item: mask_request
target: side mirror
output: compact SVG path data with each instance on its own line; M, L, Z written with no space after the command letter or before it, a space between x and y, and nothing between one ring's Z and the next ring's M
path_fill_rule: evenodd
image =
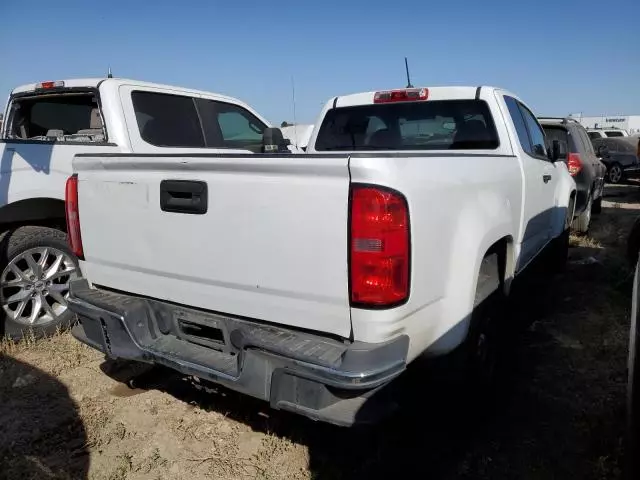
M286 147L291 144L289 140L285 140L281 131L279 128L267 128L263 131L262 148L262 153L285 153L290 151Z

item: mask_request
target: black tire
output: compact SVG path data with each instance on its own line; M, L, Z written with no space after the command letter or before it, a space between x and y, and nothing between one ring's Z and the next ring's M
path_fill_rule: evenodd
M593 203L591 195L587 201L584 211L574 219L571 225L571 229L581 234L587 234L590 226Z
M62 231L47 227L29 226L24 226L3 233L0 239L0 280L11 261L28 250L41 247L53 248L65 254L75 267L75 276L80 274L78 262L68 247L66 234ZM12 320L3 307L0 311L0 332L14 340L18 340L28 333L38 338L51 335L60 329L69 329L75 321L75 315L68 308L50 321L31 326ZM3 295L7 287L0 283L0 300L4 299Z
M554 239L549 247L548 257L547 260L549 273L555 274L563 272L565 269L567 264L569 251L570 237L569 229L565 229L561 235Z
M595 214L600 214L602 210L602 197L599 198L593 202L592 207L592 213Z
M506 301L498 270L490 274L493 280L498 282L498 288L484 298L480 293L480 285L476 292L476 303L472 312L468 334L464 342L453 354L454 364L460 373L458 379L462 390L485 397L492 392L496 387L505 331ZM496 261L496 268L500 265Z
M638 255L640 251L640 217L635 220L635 221L630 231L627 241L627 256L631 266L635 266L638 260Z
M624 179L624 172L620 164L614 163L607 169L607 179L608 183L613 184L620 184Z

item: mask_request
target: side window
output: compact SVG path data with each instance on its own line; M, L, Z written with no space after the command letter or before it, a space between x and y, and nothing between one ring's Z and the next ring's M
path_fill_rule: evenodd
M206 99L198 99L197 103L203 124L207 146L215 148L246 149L259 154L262 147L262 134L267 126L249 111L237 105Z
M583 128L578 128L579 133L584 145L585 151L589 154L594 155L595 153L593 146L586 132Z
M193 98L184 96L142 91L135 91L131 94L135 114L141 138L151 145L163 147L186 147L201 148L205 146L205 141Z
M547 158L544 133L541 127L532 113L523 105L519 103L520 110L521 110L530 136L532 147L533 156Z
M570 129L572 139L574 143L575 147L574 152L580 153L586 150L587 148L585 141L585 139L582 134L581 129L577 128Z
M533 152L531 143L524 118L516 100L512 97L508 96L504 96L504 99L515 127L521 145L524 151L530 154Z

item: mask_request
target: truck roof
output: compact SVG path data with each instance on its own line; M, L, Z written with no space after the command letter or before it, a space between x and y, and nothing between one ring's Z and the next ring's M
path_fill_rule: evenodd
M37 86L44 82L63 82L64 88L97 88L102 82L108 82L116 87L123 85L131 85L146 88L153 88L170 89L184 94L193 95L214 96L219 99L223 100L227 100L232 103L245 104L237 99L216 93L162 84L122 78L84 78L56 80L43 80L43 82L34 83L22 85L13 89L11 95L33 92L36 91Z
M492 91L497 89L495 87L487 86L440 86L436 87L413 87L416 89L428 89L428 99L433 100L475 99L479 89L488 89ZM408 88L404 88L373 91L340 96L334 98L334 107L343 107L373 104L376 92L398 90L405 90Z

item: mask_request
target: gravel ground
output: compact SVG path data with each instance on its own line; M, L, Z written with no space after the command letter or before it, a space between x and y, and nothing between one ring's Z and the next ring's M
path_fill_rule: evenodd
M139 382L139 389L130 389L104 373L102 356L63 333L50 339L12 344L5 341L0 347L0 478L145 479L321 479L383 478L396 477L440 479L620 479L624 414L627 341L631 278L624 256L626 236L640 209L640 190L635 186L608 188L602 215L596 216L589 236L573 238L568 271L552 279L531 275L517 286L513 319L515 330L499 390L485 403L453 394L442 377L422 367L411 368L396 384L402 410L376 428L347 430L315 423L293 415L271 410L262 402L164 371L155 371Z

